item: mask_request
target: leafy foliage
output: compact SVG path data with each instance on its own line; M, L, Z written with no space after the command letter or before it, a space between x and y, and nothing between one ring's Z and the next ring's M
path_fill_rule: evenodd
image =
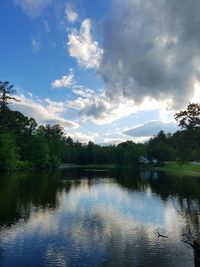
M174 160L176 157L176 152L172 145L171 144L170 145L172 136L169 134L166 135L162 130L155 136L156 137L150 139L147 144L147 150L149 158L153 158L158 160L159 162L163 162L169 160Z
M190 103L187 108L187 110L184 110L179 112L175 114L175 118L179 123L179 127L180 125L182 129L193 129L199 127L200 127L200 104L198 103Z
M0 169L3 170L11 170L16 168L19 162L19 150L12 135L6 134L0 134Z
M195 160L199 160L200 158L200 104L198 103L190 103L187 108L188 109L179 112L175 114L175 118L179 123L180 128L181 126L181 130L179 134L179 140L180 138L179 144L181 144L181 148L180 145L178 149L180 155L180 159L182 162L186 161Z
M10 85L8 81L2 82L1 80L0 83L0 109L1 111L7 109L8 109L8 105L11 99L12 100L13 100L17 101L18 100L11 95L13 95L17 92L16 91L13 87L13 85Z

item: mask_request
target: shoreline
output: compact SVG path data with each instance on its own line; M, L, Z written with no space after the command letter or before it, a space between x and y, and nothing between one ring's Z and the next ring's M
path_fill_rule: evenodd
M79 168L96 169L97 171L103 169L111 169L109 170L116 169L127 169L129 170L134 169L138 170L157 171L163 171L168 172L172 174L180 176L181 175L183 175L200 176L200 165L185 164L181 165L175 162L167 162L162 166L154 166L150 165L146 166L135 166L131 167L125 166L118 166L110 164L89 164L85 165L71 164L61 164L60 169L66 169Z

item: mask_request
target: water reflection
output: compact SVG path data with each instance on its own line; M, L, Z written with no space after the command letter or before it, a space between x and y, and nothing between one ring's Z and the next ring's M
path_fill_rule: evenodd
M199 234L200 179L193 177L171 177L163 173L147 172L138 173L119 171L101 173L85 171L79 169L54 173L45 173L38 175L16 174L0 178L0 266L130 266L193 266L193 252L189 244L193 238L197 238ZM168 236L168 238L158 238L158 232Z

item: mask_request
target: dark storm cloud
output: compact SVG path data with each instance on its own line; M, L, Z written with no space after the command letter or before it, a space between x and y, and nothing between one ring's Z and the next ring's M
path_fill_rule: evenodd
M139 103L147 96L160 100L164 100L170 98L173 100L173 108L179 108L187 104L193 94L193 88L194 82L199 81L200 57L200 0L194 0L187 1L179 0L113 0L111 13L104 26L104 52L102 62L99 71L105 82L107 87L107 95L114 101L121 96L125 96Z
M98 119L98 118L102 117L102 116L107 109L106 104L105 106L104 102L100 102L98 103L94 103L90 104L82 109L81 108L80 115L91 116L91 114L94 119Z

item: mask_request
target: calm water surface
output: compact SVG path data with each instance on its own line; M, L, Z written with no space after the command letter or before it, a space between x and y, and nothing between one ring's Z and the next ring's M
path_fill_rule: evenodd
M172 177L164 173L150 172L125 172L121 171L105 172L73 169L55 173L19 174L0 176L0 267L7 267L15 266L26 267L38 266L45 267L68 266L72 267L95 266L138 266L147 267L166 266L187 267L194 266L193 250L190 244L194 238L199 238L200 190L200 178L194 177ZM158 232L168 237L158 237Z

